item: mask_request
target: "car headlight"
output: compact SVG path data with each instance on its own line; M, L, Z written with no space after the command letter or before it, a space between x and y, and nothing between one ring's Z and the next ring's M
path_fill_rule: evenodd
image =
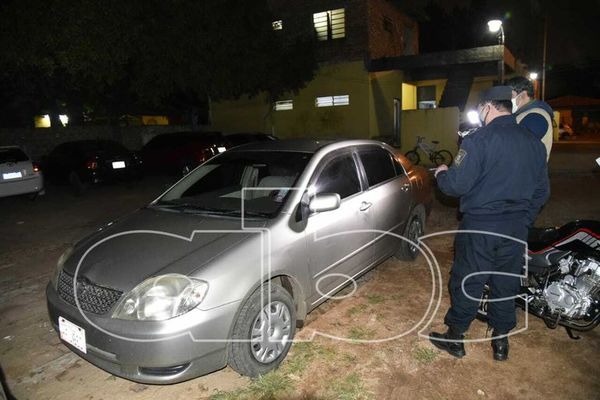
M113 318L129 320L144 320L161 321L176 317L190 311L201 303L205 297L208 289L208 283L204 281L177 274L168 274L147 279L130 291L118 304L112 316Z
M73 247L71 246L65 250L59 258L55 267L55 269L52 275L51 276L51 282L55 290L57 289L58 283L58 278L60 274L64 267L65 262L69 258L73 251Z

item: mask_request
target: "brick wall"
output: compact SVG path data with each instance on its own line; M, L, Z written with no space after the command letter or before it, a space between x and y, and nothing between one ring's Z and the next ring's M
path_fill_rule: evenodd
M20 145L34 159L38 160L59 144L69 141L91 139L106 139L115 140L121 143L130 150L138 150L153 137L159 134L172 132L189 131L191 127L187 126L168 125L170 126L137 126L123 127L101 126L88 126L57 128L30 128L0 129L0 146L13 145Z
M370 57L373 59L406 55L413 55L418 54L418 28L417 23L405 15L389 2L385 0L368 0L368 45Z

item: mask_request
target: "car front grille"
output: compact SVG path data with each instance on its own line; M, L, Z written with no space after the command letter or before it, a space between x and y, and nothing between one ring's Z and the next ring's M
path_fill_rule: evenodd
M123 292L117 290L96 285L84 279L77 279L77 297L80 306L83 311L101 315L107 313L119 299L122 296ZM58 294L62 299L73 306L77 306L73 294L73 276L63 271L60 274L58 282Z

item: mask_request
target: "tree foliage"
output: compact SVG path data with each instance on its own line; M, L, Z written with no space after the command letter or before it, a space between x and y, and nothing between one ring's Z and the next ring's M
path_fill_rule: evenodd
M284 92L297 90L313 77L316 66L313 37L288 37L272 30L272 19L266 0L31 0L11 0L0 3L0 80L5 93L10 92L12 103L31 110L43 107L50 109L83 104L114 114L129 112L145 107L164 108L199 106L208 99L234 98L244 94L256 94L265 90L275 97Z

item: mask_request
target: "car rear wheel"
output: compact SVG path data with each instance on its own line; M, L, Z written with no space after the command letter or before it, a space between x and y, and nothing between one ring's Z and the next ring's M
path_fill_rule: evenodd
M228 364L240 374L252 377L262 375L278 367L287 354L291 346L296 327L296 315L294 302L290 294L281 286L274 284L265 284L251 295L243 306L236 320L228 350Z
M396 258L407 261L411 261L416 259L419 253L418 243L419 239L424 233L424 223L419 213L414 213L405 229L403 236L411 242L403 240L396 254Z

